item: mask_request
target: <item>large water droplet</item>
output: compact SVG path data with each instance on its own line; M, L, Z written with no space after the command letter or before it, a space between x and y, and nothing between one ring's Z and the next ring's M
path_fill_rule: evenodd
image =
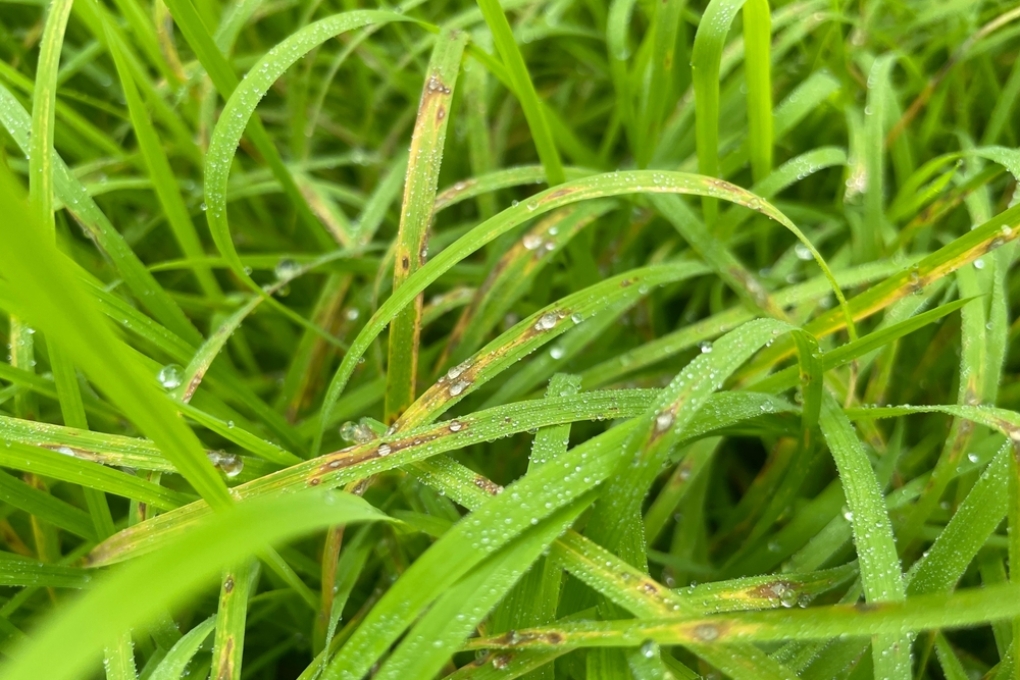
M274 273L278 281L282 282L289 281L297 275L301 267L293 260L288 258L284 258L279 261L274 270Z
M184 379L184 370L179 364L168 364L159 371L157 378L160 384L164 389L169 390L175 389L181 385Z

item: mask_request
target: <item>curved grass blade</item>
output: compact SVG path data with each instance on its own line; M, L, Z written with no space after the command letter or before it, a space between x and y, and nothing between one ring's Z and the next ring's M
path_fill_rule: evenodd
M233 244L227 217L227 182L234 154L250 121L258 122L254 117L255 109L270 87L286 70L311 50L339 34L367 26L391 22L410 21L408 17L390 12L365 10L343 13L320 20L291 35L268 52L252 69L241 83L227 88L230 94L213 132L205 162L205 193L207 208L206 216L214 242L235 275L255 293L263 296L276 309L298 324L317 333L329 342L336 342L332 336L267 295L247 272ZM216 66L217 72L209 71L212 78L227 78L229 70L224 60L222 66ZM174 6L180 5L182 10L193 12L185 0L172 0ZM213 47L206 59L222 60L222 55ZM195 23L186 19L182 25L183 30L190 23ZM205 62L207 68L218 61Z
M336 487L477 443L497 439L528 430L582 420L600 420L633 417L643 412L654 397L655 391L643 390L626 391L617 390L609 392L589 392L573 397L521 402L406 431L399 437L385 438L339 451L233 488L233 492L241 499L322 485ZM92 564L101 565L117 562L152 549L159 535L185 532L196 519L209 512L203 504L192 504L184 508L155 517L119 533L96 548L89 557ZM709 403L689 424L684 436L696 439L715 430L769 411L778 413L793 408L783 401L767 395L725 392L713 396ZM484 487L492 484L472 475Z
M909 581L907 591L909 595L951 591L986 540L995 530L1007 513L1008 481L1010 445L1006 444L991 462L946 526L939 534L933 545L914 565L908 574Z
M723 181L682 173L670 173L647 171L633 171L606 174L569 183L540 193L525 203L510 208L482 223L452 244L405 282L404 286L387 300L366 324L355 339L330 384L321 410L327 415L331 412L360 358L383 329L414 297L458 262L499 236L529 219L566 205L589 199L636 193L675 193L714 196L740 203L769 216L798 234L799 230L775 208L752 194ZM818 255L817 259L843 305L843 296L827 267ZM321 428L312 445L313 455L321 449L322 434ZM807 246L813 253L817 253L808 241Z
M219 93L227 101L239 86L237 78L229 62L216 45L194 7L188 0L164 0L177 24ZM311 210L281 158L271 139L258 118L252 119L249 127L250 116L243 121L242 128L249 126L248 135L289 197L301 220L323 247L329 243L328 237Z
M65 31L73 3L68 0L62 0L52 4L49 8L41 41L37 75L32 100L32 115L31 152L29 156L29 201L39 214L44 229L49 234L54 232L53 204L54 200L53 179L54 152L53 147L57 82L57 73Z
M639 418L620 455L619 467L603 492L585 531L588 536L636 566L645 567L645 548L640 513L641 505L651 485L685 427L711 394L721 387L726 378L766 343L792 329L782 322L760 319L746 324L724 336L714 344L712 352L700 354L665 388L650 409Z

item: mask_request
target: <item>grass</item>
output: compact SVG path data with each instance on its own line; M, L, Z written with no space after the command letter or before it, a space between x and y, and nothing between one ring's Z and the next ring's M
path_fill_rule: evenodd
M1003 0L799 0L440 2L369 6L320 0L0 0L0 329L10 350L0 374L0 671L6 679L205 680L471 678L1020 680L1020 434L1016 254L1020 165L1020 8Z

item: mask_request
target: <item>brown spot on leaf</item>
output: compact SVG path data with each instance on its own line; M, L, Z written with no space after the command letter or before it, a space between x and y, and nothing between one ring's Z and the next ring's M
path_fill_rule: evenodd
M551 192L542 198L542 203L547 203L552 202L558 199L576 192L576 189L567 187L569 188L561 188Z
M654 596L659 594L659 590L658 585L650 581L646 580L638 584L638 589L645 594Z
M503 491L503 487L500 485L493 482L487 478L481 475L477 475L472 482L476 485L475 486L492 495L497 495Z
M774 600L778 593L782 593L790 591L796 588L796 585L786 580L776 580L759 586L748 591L751 598L762 600Z
M231 680L234 675L234 668L232 651L235 644L235 640L233 635L228 635L225 640L223 648L222 662L217 670L217 680Z
M437 109L436 114L436 120L441 121L445 118L446 114L446 110L444 106L440 105Z
M508 653L503 653L493 657L492 662L493 667L497 669L504 669L508 667L513 658L513 655Z
M401 259L401 266L404 271L408 271L410 267L409 255L404 254Z
M309 481L309 485L312 486L317 486L322 483L320 482L322 481L319 477L315 477L310 480Z

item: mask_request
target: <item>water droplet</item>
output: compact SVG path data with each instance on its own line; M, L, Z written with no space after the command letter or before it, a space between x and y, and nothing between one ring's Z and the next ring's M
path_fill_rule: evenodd
M797 243L794 248L795 252L797 258L803 261L808 261L814 259L810 249L805 245L801 243Z
M460 421L454 420L449 422L448 429L452 432L457 432L462 429L463 425Z
M656 416L655 423L655 428L657 432L662 432L668 429L674 423L674 414L670 411L663 411Z
M274 269L274 273L278 281L282 282L289 281L297 275L301 267L293 260L288 258L282 258L277 264Z
M583 316L578 313L574 313L570 315L571 321L575 324L580 324L583 320Z
M391 453L391 448L388 444L383 444L378 447L377 454L381 457L385 457Z
M541 316L535 324L534 329L538 331L543 331L551 329L555 326L559 318L557 314L550 312Z
M346 442L355 442L355 432L359 425L351 421L345 421L339 429L339 433L342 440Z
M978 454L974 453L969 453L967 456L968 460L972 463L976 463L980 460Z
M346 310L345 314L345 318L350 321L354 321L358 319L360 315L359 309L353 307Z
M467 370L470 366L470 362L466 361L449 369L446 375L446 379L453 380L457 378Z
M979 270L983 269L985 267L985 263L983 259L979 258L973 261L973 267Z
M450 386L449 391L450 396L456 397L462 393L470 384L470 382L465 380L460 380Z
M534 234L528 234L523 238L522 243L527 250L534 250L540 247L543 241L540 235Z
M654 657L657 651L656 644L651 640L647 640L642 643L640 648L641 654L646 658L650 659Z
M703 341L699 343L699 347L700 351L704 354L711 353L713 348L711 342L707 341Z
M556 345L551 348L549 353L552 359L557 360L562 359L565 355L565 350L562 346Z
M179 364L168 364L159 371L157 378L162 387L167 390L171 390L180 386L184 379L184 370Z
M363 423L355 423L351 421L346 421L340 428L339 432L341 437L345 442L359 444L365 443L375 438L375 435L369 427Z

